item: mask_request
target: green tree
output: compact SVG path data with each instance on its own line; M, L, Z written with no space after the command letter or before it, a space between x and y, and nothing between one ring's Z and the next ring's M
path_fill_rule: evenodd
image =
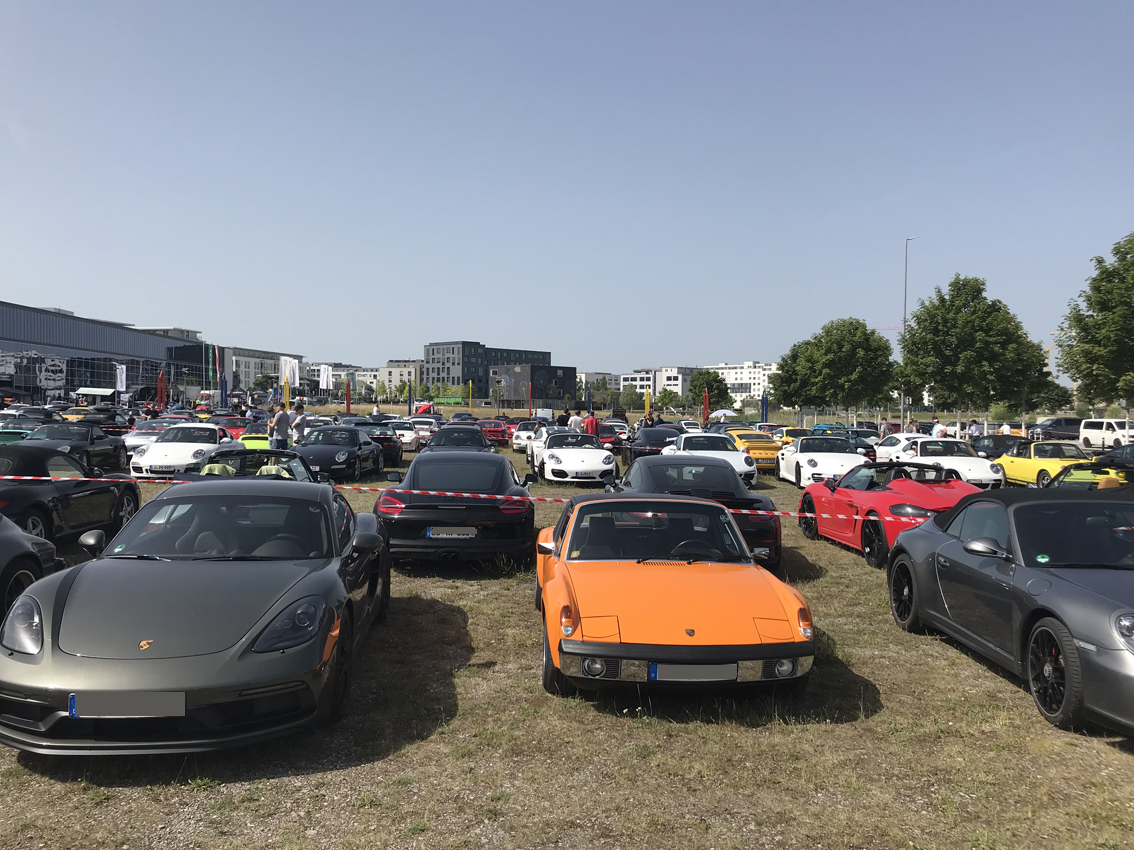
M586 388L583 381L577 377L575 387L575 398L582 399L586 399Z
M683 401L678 394L669 388L664 388L658 392L655 403L659 410L667 408L674 408Z
M704 391L707 387L709 393L710 412L720 409L732 409L733 403L727 384L722 376L714 370L700 370L692 375L689 382L689 396L694 400L694 406L699 409L703 399Z
M938 408L985 409L993 401L1017 402L1042 380L1043 353L1039 345L1028 338L1019 320L1004 303L986 296L986 283L983 279L956 275L944 290L938 286L931 298L920 301L901 339L905 360L904 379L910 384L926 387Z
M460 394L461 398L466 402L471 401L472 393L473 391L471 383L467 382L461 385Z
M252 387L253 390L271 390L275 385L276 377L267 373L261 373L254 381Z
M619 396L619 400L621 407L628 411L639 409L643 402L643 395L632 385L628 385L621 390Z
M815 359L816 351L811 338L793 344L787 353L779 359L777 370L770 375L769 382L770 396L777 404L787 407L819 407L825 404L826 400L819 392L814 377L816 366Z
M1111 263L1100 257L1094 257L1095 275L1088 280L1088 285L1071 304L1061 327L1059 365L1066 374L1078 383L1078 395L1089 403L1106 404L1118 399L1134 400L1134 250L1134 232L1113 246Z
M394 388L394 395L397 400L402 400L406 399L409 391L409 385L405 380L401 380Z

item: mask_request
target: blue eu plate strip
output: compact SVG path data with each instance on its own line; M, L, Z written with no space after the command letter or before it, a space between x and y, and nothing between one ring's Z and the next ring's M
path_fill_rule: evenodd
M657 663L649 663L648 668L648 680L652 682L657 682Z

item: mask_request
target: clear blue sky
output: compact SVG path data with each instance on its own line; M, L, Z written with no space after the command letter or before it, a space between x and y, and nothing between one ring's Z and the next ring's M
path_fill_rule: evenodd
M911 235L909 305L958 273L984 277L1036 338L1045 341L1092 270L1091 260L1134 229L1134 6L1129 3L729 2L557 3L7 2L0 14L0 298L145 325L177 324L204 330L211 342L256 346L369 365L420 353L425 341L457 338L551 350L557 363L594 371L772 359L834 317L857 316L873 326L900 325L904 238Z

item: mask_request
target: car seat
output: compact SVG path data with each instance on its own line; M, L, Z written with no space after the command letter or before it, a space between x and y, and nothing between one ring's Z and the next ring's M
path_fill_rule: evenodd
M892 481L900 479L910 479L911 477L908 471L904 468L899 468L891 469L887 474L884 481L884 485L889 485Z
M597 560L621 557L622 553L622 548L618 539L618 533L614 518L606 516L593 516L589 518L587 539L585 543L580 549L580 557L589 560Z
M235 473L232 467L226 464L218 463L209 464L202 468L201 475L213 475L225 477L234 476Z
M290 472L281 466L273 465L265 465L260 468L256 474L259 476L264 475L270 475L290 479L293 477Z

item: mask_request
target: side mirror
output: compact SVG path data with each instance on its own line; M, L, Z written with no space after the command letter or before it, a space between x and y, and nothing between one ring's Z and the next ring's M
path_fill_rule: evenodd
M95 436L94 440L104 440L108 437L104 434L100 434Z
M1012 556L1001 548L999 542L990 537L983 537L981 538L975 538L965 543L963 549L966 553L982 557L994 558L1008 561L1012 561Z
M85 533L79 538L78 542L81 547L88 551L91 556L97 558L105 550L107 542L105 532L101 530L93 530Z
M225 443L232 442L232 439L229 437L225 437L221 439L220 443Z
M550 542L539 542L537 545L537 550L538 554L546 555L550 555L554 553L555 547L554 543Z
M356 551L365 552L369 552L379 548L382 544L382 537L377 533L360 531L355 533L352 539L352 546Z
M829 490L833 492L836 488L836 480L832 477L830 478L824 479L823 483Z
M324 483L328 484L332 482L331 476L327 473L320 472L316 474L316 481L319 483Z
M766 547L753 547L751 550L751 555L754 560L759 562L768 560L770 556L770 549Z
M986 452L982 451L981 451L977 453L979 458L987 458L988 456Z
M523 480L523 486L527 487L533 484L538 482L538 477L533 473L528 472L525 476Z
M98 478L102 477L104 473L102 469L95 467L91 467L93 468L88 469L88 477L93 478Z
M861 447L856 449L856 452L861 455L865 455L866 453L866 449Z
M398 472L391 472L387 474L387 480L394 483L399 483L403 481L402 473Z

